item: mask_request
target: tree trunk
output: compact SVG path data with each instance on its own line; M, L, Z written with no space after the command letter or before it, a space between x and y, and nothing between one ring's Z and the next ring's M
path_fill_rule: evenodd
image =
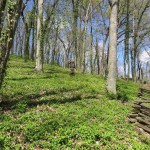
M78 65L79 68L77 69L82 70L83 58L83 49L82 45L83 39L82 29L82 25L81 12L80 14L80 18L79 31L79 38L80 40L78 42L78 56L79 60Z
M78 42L77 33L78 29L77 31L78 27L78 9L80 0L75 0L77 1L73 0L72 0L73 10L73 42L74 46L73 50L74 48L75 57L75 61L77 68L79 68L78 61L78 56L79 58L78 53Z
M86 38L87 26L87 22L86 20L84 29L84 33L83 37L84 35L83 42L83 46L82 44L83 48L83 73L85 73L86 69Z
M36 59L36 66L35 68L37 72L42 72L43 70L43 0L38 0L38 9L37 24L37 44Z
M31 56L31 60L34 61L35 47L35 34L34 21L32 23L32 45Z
M92 15L91 15L91 31L90 31L90 36L91 36L91 49L90 49L90 70L92 75L93 74L93 24L92 24ZM91 6L92 7L92 6ZM91 9L92 9L92 8Z
M1 38L1 33L3 25L4 18L3 15L5 13L3 13L5 9L6 4L6 0L1 0L0 3L0 36Z
M22 57L22 53L23 45L23 39L21 39L18 52L18 55Z
M84 19L84 23L83 36L83 46L82 44L83 48L83 73L85 73L86 69L86 40L87 36L86 38L87 34L87 30L88 20L89 16L87 15L89 15L89 11L91 4L91 0L90 1L86 10L85 18Z
M106 44L109 34L109 29L107 29L106 37L105 38L103 42L102 53L101 66L101 75L106 76L106 72L105 74L106 70L106 64L105 66L106 62L105 55L105 50Z
M132 45L133 43L132 48L132 79L135 83L136 81L136 59L137 53L136 50L137 52L136 47L136 37L137 39L136 34L137 31L135 31L135 20L134 11L133 13L133 41Z
M118 5L119 1L117 0L112 0L111 10L110 21L110 27L109 34L110 38L109 45L109 52L108 69L108 73L106 89L107 89L108 93L116 95L116 79L117 57L117 23Z
M27 25L24 27L26 28L25 33L26 31L25 35L26 33L25 39L25 43L24 56L24 60L26 63L28 59L29 61L29 44L30 34L31 28Z
M9 57L10 51L11 48L13 44L13 40L18 23L18 20L20 16L21 12L22 10L23 12L24 7L21 6L23 6L23 2L22 0L19 0L15 1L13 6L9 4L9 1L8 4L7 8L9 8L9 10L7 10L7 22L6 29L9 29L9 31L4 29L2 32L2 35L4 35L1 41L0 42L0 53L1 57L0 64L0 87L1 89L2 85L6 71L7 63ZM9 11L10 10L12 11ZM17 14L19 15L16 15Z
M35 34L36 28L36 10L37 12L36 8L36 4L35 0L34 1L34 6L32 12L33 10L33 15L32 19L34 20L31 21L32 33L32 42L31 55L31 60L34 61L35 59L35 38L36 32Z
M56 57L55 59L56 55L56 50L58 37L59 31L59 26L57 26L57 27L54 32L55 32L55 37L53 46L52 55L52 63L53 65L56 61Z
M98 39L96 37L96 53L97 67L97 73L100 74L100 53L98 45Z
M129 60L129 0L127 0L126 3L126 22L125 37L125 43L124 58L124 75L125 79L127 77L129 80L129 73L130 75L129 70L129 65L128 68L128 74L127 71L127 66L129 63L128 64Z

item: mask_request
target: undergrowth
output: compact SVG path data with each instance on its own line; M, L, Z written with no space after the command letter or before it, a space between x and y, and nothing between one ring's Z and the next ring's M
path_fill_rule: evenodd
M149 150L150 140L144 136L140 135L135 131L135 127L127 122L127 116L131 110L131 102L137 98L138 85L121 80L117 82L118 98L119 100L109 100L109 99L105 92L105 80L97 75L83 74L77 72L74 76L70 76L70 70L62 68L56 65L44 65L44 73L37 74L34 70L34 62L30 62L24 63L23 59L15 56L11 56L4 86L2 90L3 97L3 101L0 105L0 149L28 149L26 150L35 149L50 149L54 150L63 149L100 149L105 150L114 149L127 150L125 149L145 150ZM124 105L120 100L127 100Z

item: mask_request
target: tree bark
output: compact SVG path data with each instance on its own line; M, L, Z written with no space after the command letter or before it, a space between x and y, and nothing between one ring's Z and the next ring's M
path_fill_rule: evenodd
M129 63L129 0L127 0L126 3L126 22L125 37L125 43L124 58L124 77L126 78L127 77L129 81L130 69L128 61ZM127 64L128 66L128 74L127 71Z
M74 48L75 57L75 61L77 68L79 68L78 61L78 56L79 58L78 53L78 42L77 33L78 29L77 31L78 27L78 9L80 0L75 0L77 1L73 0L72 0L73 10L73 34Z
M106 72L105 74L106 70L106 66L105 63L106 65L105 53L105 49L107 41L109 34L109 29L108 27L107 32L105 38L103 42L102 53L101 66L101 75L106 76Z
M56 27L54 33L55 31L55 37L53 46L52 55L52 63L53 65L56 61L56 50L58 37L59 31L59 26Z
M100 65L100 53L98 43L98 39L96 37L96 52L97 66L97 73L100 74L100 68L101 70Z
M116 79L117 57L117 23L118 25L117 20L118 15L117 17L118 12L118 5L119 1L117 0L112 0L111 10L110 21L110 27L109 34L110 38L109 45L109 52L108 69L108 73L106 89L107 89L108 93L116 95Z
M25 28L26 28L25 31L25 35L26 33L25 38L25 43L24 56L24 60L26 63L28 59L29 61L29 45L30 33L31 29L26 23Z
M34 61L35 47L35 30L34 26L35 28L34 24L34 20L32 23L32 45L31 56L31 60Z
M87 28L89 16L89 12L91 4L91 0L90 0L87 8L84 20L84 24L83 35L84 33L83 38L83 46L82 44L83 50L83 73L85 73L86 69L86 40L87 36L86 38L87 34L86 36L87 32Z
M3 16L6 4L6 0L1 0L0 3L0 36L1 38L1 33L3 26L4 17Z
M35 68L37 72L42 72L43 70L43 0L38 0L38 9L37 24L37 43L36 58L36 66Z
M93 31L92 18L92 14L91 16L91 29L90 34L91 38L91 42L90 55L90 69L92 75L93 73Z
M8 11L7 12L7 23L6 27L7 28L3 30L2 31L2 35L5 35L2 38L1 42L0 40L0 58L1 56L0 63L0 87L1 89L2 85L6 71L7 63L9 57L10 51L11 48L13 44L13 40L18 23L18 20L22 11L24 10L25 6L23 8L23 2L22 0L19 0L15 1L13 6L9 4L8 3L8 7L10 7ZM8 31L9 30L5 30L8 29L10 30ZM19 15L16 15L17 14Z

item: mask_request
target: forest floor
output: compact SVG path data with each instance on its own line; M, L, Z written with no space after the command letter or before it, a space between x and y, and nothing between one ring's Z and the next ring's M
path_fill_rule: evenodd
M13 149L19 150L21 149L34 150L49 149L55 150L62 149L80 149L93 150L97 149L106 150L125 150L129 149L140 150L150 150L150 139L139 131L134 125L128 123L127 118L128 114L132 112L132 105L133 101L138 99L137 96L139 85L122 80L117 81L118 100L112 99L112 97L107 95L105 91L105 79L97 75L76 73L75 76L70 76L70 70L62 68L56 65L49 65L51 64L44 65L44 73L40 73L38 74L34 72L34 67L35 63L28 61L26 64L23 59L15 56L11 56L8 67L7 74L3 88L2 87L3 100L0 104L0 150Z

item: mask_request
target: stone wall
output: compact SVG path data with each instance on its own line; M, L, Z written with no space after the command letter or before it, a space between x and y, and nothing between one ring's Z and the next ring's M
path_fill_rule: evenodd
M136 100L138 101L134 101L133 109L133 113L128 116L129 118L129 122L134 123L136 123L137 126L141 128L145 131L149 133L150 135L150 100Z

